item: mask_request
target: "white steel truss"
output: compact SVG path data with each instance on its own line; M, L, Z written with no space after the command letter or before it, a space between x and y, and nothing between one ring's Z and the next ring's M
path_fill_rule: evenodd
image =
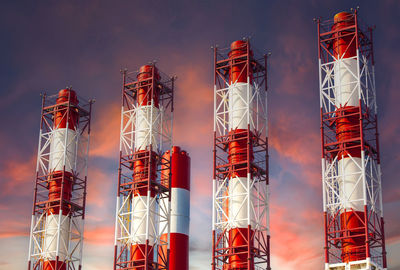
M374 157L375 153L362 151L360 161L349 154L351 166L357 169L348 174L339 163L338 155L329 159L322 158L323 203L324 212L333 217L350 206L361 203L367 206L367 210L377 214L370 217L372 219L383 217L381 178L380 166ZM349 85L342 85L335 82L335 76L341 76L340 72L336 73L334 72L344 70L353 76L349 83L354 86L350 95L357 95L360 100L362 112L368 114L370 119L376 119L377 108L375 87L374 68L370 60L364 55L360 55L359 49L356 56L344 59L344 55L338 58L332 56L328 62L322 63L320 58L319 63L320 89L320 104L322 113L327 115L333 119L337 116L335 111L338 109L340 89ZM367 269L369 270L374 269L379 270L383 269L381 259L373 259L379 257L379 252L374 247L370 247L371 257L365 260L347 263L332 262L326 265L326 269L339 270ZM371 124L368 120L363 120L363 129L365 138L372 134L375 139L375 130L370 129ZM357 181L353 188L344 192L342 187L346 185L346 178L357 176ZM357 72L353 72L346 63L349 59L353 59L357 61ZM325 134L328 141L334 141L335 134ZM369 226L380 223L380 221L369 220ZM337 250L335 257L340 258L340 250ZM376 147L376 142L371 142L372 147ZM363 193L355 192L361 188ZM354 194L361 194L355 197Z
M265 89L261 89L261 86L256 83L251 84L247 83L247 94L246 98L240 97L245 105L244 108L236 108L230 109L229 104L229 97L236 89L237 83L230 85L227 84L225 88L217 89L215 85L214 92L214 131L217 131L216 136L223 136L228 134L229 130L229 116L233 114L236 111L245 109L241 120L245 122L251 127L251 131L262 136L266 136L268 133L267 116L266 93Z
M269 192L266 174L256 174L252 176L248 173L247 176L247 182L237 176L233 178L228 174L221 178L217 176L213 181L213 206L212 229L219 235L225 235L224 240L219 242L217 248L222 253L229 253L228 235L231 228L238 228L238 224L250 224L254 234L255 243L254 248L261 250L266 250L267 243L256 239L266 239L270 235L269 226ZM243 112L243 116L239 121L244 121L249 127L255 138L252 148L253 148L254 159L252 163L259 168L265 168L267 160L266 155L266 140L268 133L267 106L267 93L263 87L254 82L252 84L247 82L247 93L244 97L240 97L243 104L245 104L243 108L237 108L229 105L230 100L229 95L236 90L237 82L230 85L226 84L225 88L214 87L214 130L216 138L229 136L230 128L229 124L230 118L234 111L239 110ZM240 205L240 209L236 209L236 215L229 214L229 201L234 201L239 199L243 201ZM227 163L228 158L227 153L220 153L215 161L217 166ZM229 191L230 187L229 182L234 180L240 187L241 193L236 192L233 194ZM258 258L255 256L255 269L267 269L267 263L263 261L257 265ZM240 217L237 214L245 207L248 214L246 218ZM216 269L225 269L223 265L218 265Z
M117 212L116 221L115 244L130 245L139 244L138 239L153 239L154 243L154 251L157 252L159 247L168 244L168 243L160 237L164 234L169 233L170 215L170 204L167 196L162 193L156 197L144 196L135 196L136 201L140 201L141 205L144 205L144 210L134 211L136 206L132 202L133 193L117 197ZM145 224L148 229L145 233L140 233L139 231L132 229L132 220L136 217L132 214L135 212L140 224ZM155 253L155 258L157 258L159 254ZM152 211L153 208L157 210Z

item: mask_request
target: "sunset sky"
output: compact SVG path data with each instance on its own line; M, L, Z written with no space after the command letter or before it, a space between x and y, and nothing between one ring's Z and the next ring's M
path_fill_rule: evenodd
M315 17L331 18L338 12L360 5L360 17L365 24L376 25L374 41L383 180L383 191L389 270L400 270L400 184L399 180L400 156L400 30L400 0L366 1L270 0L248 1L231 0L177 1L140 1L136 0L93 1L9 1L0 3L0 117L1 121L0 144L0 269L26 269L39 128L41 92L53 94L70 85L82 96L96 99L93 111L88 180L88 191L83 260L84 270L111 269L113 261L114 221L116 197L121 98L121 69L137 70L140 66L154 60L164 73L178 76L175 96L174 143L189 151L192 160L191 191L190 270L210 269L211 257L212 139L213 107L213 58L211 46L217 44L225 48L234 40L251 36L252 45L260 51L272 53L269 64L269 118L271 204L272 266L274 270L298 270L323 269L323 232L317 43Z

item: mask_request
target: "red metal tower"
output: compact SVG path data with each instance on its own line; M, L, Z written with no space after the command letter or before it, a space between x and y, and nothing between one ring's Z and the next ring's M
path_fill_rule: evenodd
M266 55L258 57L250 45L250 40L240 40L232 43L230 48L214 48L214 63L215 67L214 88L214 159L213 194L213 254L212 269L230 270L247 269L270 269L270 265L268 185L268 139L266 97L267 88Z
M91 110L92 102L78 97L73 89L63 89L56 95L52 96L42 95L42 105L38 153L34 196L33 213L31 226L28 269L49 270L58 270L81 269L83 236L83 230L85 211L87 172L87 163L89 142Z
M335 15L333 19L325 20L317 20L318 28L320 95L321 118L322 158L322 172L325 224L325 269L343 270L352 269L387 269L385 245L382 200L380 159L379 152L373 45L371 26L367 28L361 24L356 10L350 13L342 12Z
M174 79L162 74L153 64L142 66L138 72L133 73L123 72L122 104L120 150L120 159L116 216L115 247L114 269L135 269L139 270L156 269L168 269L169 254L170 206L171 201L170 172L171 165L170 160L162 156L166 151L171 149L171 141ZM160 236L167 234L166 239Z

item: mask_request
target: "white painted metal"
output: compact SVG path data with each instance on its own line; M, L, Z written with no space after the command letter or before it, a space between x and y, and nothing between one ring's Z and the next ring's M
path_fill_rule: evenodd
M171 188L171 206L170 229L170 233L179 233L189 235L190 215L190 193L187 189L181 188ZM166 227L166 221L160 223L160 230ZM164 198L162 202L166 204L169 198Z
M342 196L343 205L343 209L350 210L360 211L364 211L364 195L363 182L362 177L363 175L361 171L362 166L362 162L361 158L355 157L346 157L339 160L337 164L338 170L339 192L340 196Z
M51 140L50 145L50 164L49 166L51 170L58 171L62 171L65 164L65 171L72 172L76 170L77 149L78 141L77 131L67 128L58 128L53 131Z
M266 134L267 123L266 98L266 94L264 89L260 89L260 86L256 84L252 84L250 88L245 87L239 87L240 91L238 91L238 87L230 86L218 89L215 85L214 104L214 131L216 131L218 136L227 134L235 124L245 125L246 130L248 125L261 134ZM245 116L241 119L238 114L234 119L229 115L234 115L239 111L243 112L243 108L244 106ZM237 108L230 105L230 100L232 99L241 104L242 107ZM250 91L248 100L239 98L238 92L241 93L240 96L247 95L247 91ZM245 88L246 93L241 92L243 88ZM243 123L242 119L246 122ZM246 119L248 115L248 121Z
M247 191L251 189L250 188L251 178L249 182L248 177L235 177L230 179L228 184L229 188L228 196L229 204L229 218L231 221L231 226L234 228L247 228L250 220L250 225L254 226L254 214L251 210L251 206L249 207L248 203L250 203L248 193Z
M155 241L157 232L154 230L149 230L147 238L147 225L149 221L154 227L155 221L155 202L154 197L142 196L134 196L132 202L132 218L131 227L132 225L131 232L131 242L137 244L145 244L147 239L149 240L149 244L153 245ZM148 216L148 208L150 211Z
M212 188L213 192L213 196L212 213L212 231L215 231L217 228L216 224L217 220L217 216L220 215L220 220L223 219L224 219L224 214L219 214L222 209L222 211L224 210L222 206L219 210L217 207L217 204L221 204L221 203L216 200L216 196L217 180L215 179L213 179L213 184ZM224 204L223 200L222 203L223 204ZM219 206L221 205L218 205Z
M375 263L370 260L370 258L368 258L364 260L355 261L348 263L341 263L325 264L325 270L385 270Z
M158 137L160 133L160 112L158 108L152 105L145 106L141 106L137 107L136 115L135 138L135 147L137 151L144 150L151 144L154 146L158 146L157 142L159 138ZM150 134L150 129L153 131Z
M189 235L190 215L190 191L186 189L182 188L171 188L171 228L170 233L179 233Z
M76 266L80 265L82 258L83 220L80 218L67 218L69 216L45 214L38 216L33 216L32 226L30 240L30 245L31 245L29 258L33 266L37 261L55 260L58 253L60 261L64 261Z
M44 212L40 214L36 213L32 217L30 239L29 260L33 266L40 261L49 260L54 260L57 254L60 260L67 262L76 269L81 265L82 259L83 237L83 220L81 215L77 217L71 217L64 215L54 215L50 213ZM76 131L49 127L50 130L41 127L39 137L37 164L37 175L44 178L48 175L55 171L62 171L65 164L66 171L74 173L77 182L84 181L87 175L87 166L89 146L89 138L86 127L78 127ZM73 191L73 197L78 205L82 205L83 195L83 190L78 191ZM90 102L79 97L80 102L78 106L89 112ZM46 102L45 106L55 105L58 95L46 97ZM39 200L44 201L47 199L48 193L41 190L37 195Z
M44 257L48 260L56 260L57 253L59 257L59 260L63 261L67 258L68 254L69 245L70 217L63 215L58 215L48 214L46 218L45 224L44 245ZM58 242L58 238L60 238Z
M356 57L351 58L346 58L338 59L334 64L334 73L335 97L335 103L338 108L348 106L359 106L359 95L357 69L358 67Z
M361 158L355 157L344 157L340 159L336 156L333 160L322 159L322 172L324 205L324 209L328 214L333 215L339 211L349 210L364 211L365 201L368 209L373 209L378 215L382 215L381 192L381 183L378 163L368 155L361 154ZM346 106L358 106L360 101L363 106L367 106L372 112L376 112L376 103L374 70L372 65L365 56L360 56L357 50L357 55L350 58L331 58L330 62L322 63L319 59L320 95L320 102L322 113L334 112L338 108ZM325 269L337 270L342 269L370 269L383 270L381 261L371 261L371 265L375 265L375 268L368 267L364 268L365 261L359 261L346 264L339 264L332 262L325 266ZM376 251L371 247L371 255Z
M139 150L147 149L150 144L150 139L151 137L152 150L158 152L164 152L170 148L172 144L172 114L167 112L163 106L157 107L151 105L145 106L137 106L133 102L130 109L122 106L121 119L120 149L124 155L132 154L134 149Z
M248 120L249 114L252 110L252 106L248 106L249 102L248 93L251 98L252 94L252 86L246 83L237 82L230 85L229 88L229 112L230 110L229 117L229 130L238 129L247 129L249 121ZM254 123L250 122L252 131L254 128ZM249 92L247 88L249 86L250 90Z

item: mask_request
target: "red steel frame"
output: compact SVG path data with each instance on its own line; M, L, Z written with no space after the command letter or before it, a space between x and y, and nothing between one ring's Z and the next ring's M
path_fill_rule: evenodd
M257 229L248 224L247 235L243 235L240 230L241 237L246 239L246 245L239 248L233 248L229 242L229 226L219 227L220 221L228 218L219 216L218 204L227 204L229 199L221 199L225 202L218 202L218 186L228 185L227 180L232 174L245 171L247 175L261 186L265 187L267 191L264 199L268 201L268 187L269 183L268 170L268 144L266 116L266 107L265 111L265 118L260 117L259 121L264 122L261 126L256 125L255 130L251 130L249 123L247 130L236 132L230 132L226 126L223 131L218 128L218 115L227 114L220 117L227 119L229 112L222 112L217 108L224 102L221 98L221 104L217 101L218 91L228 91L227 87L230 83L230 70L237 65L241 67L240 74L247 74L253 84L258 86L265 104L267 89L267 55L261 56L255 56L250 46L250 40L245 39L246 53L229 57L229 48L222 48L214 47L214 68L215 102L214 106L215 116L214 124L213 175L214 182L213 193L213 231L212 270L255 269L270 269L270 242L268 212L268 204L259 205L264 214L260 214L260 218L265 218L265 228ZM246 159L235 162L229 161L229 143L245 141L247 150ZM247 256L247 268L231 268L229 261L233 257L243 256ZM250 114L257 115L261 112L254 111ZM225 99L229 98L225 92Z
M69 253L69 257L66 264L60 261L58 255L54 266L54 270L62 269L73 270L82 268L83 226L85 215L87 180L87 158L89 143L91 116L92 100L87 101L79 97L79 104L74 104L70 93L65 102L60 103L56 101L59 95L50 95L42 94L42 101L39 142L39 149L36 176L34 188L34 197L32 215L32 224L29 251L28 269L39 270L43 269L44 265L44 241L46 213L55 209L69 209L68 216L75 220L77 224L71 225L70 232L70 242L72 236L79 238L75 246L70 244ZM69 122L72 115L71 110L77 113L78 117L79 128L77 129L79 138L78 146L77 161L78 165L72 173L65 171L65 163L63 171L57 173L55 178L52 171L49 168L49 144L53 135L55 114L67 122ZM61 184L60 194L65 194L64 189L66 185L67 174L72 180L71 196L68 200L64 195L56 198L49 199L50 182L59 180ZM53 266L49 266L45 269L52 270Z
M381 190L380 171L380 160L378 134L378 124L376 106L374 71L374 62L372 32L373 28L363 28L359 21L357 10L350 14L346 22L346 27L333 28L333 20L317 20L318 28L318 41L320 68L321 114L321 129L324 196L325 259L326 269L343 269L341 268L330 268L347 262L342 258L343 243L352 239L362 237L366 240L356 248L360 250L365 250L366 269L372 269L370 263L381 269L387 269ZM358 151L362 151L363 166L362 179L364 187L364 212L362 216L353 211L353 214L362 219L362 227L348 228L341 226L341 214L347 210L334 206L341 200L336 193L338 187L328 187L328 177L334 178L327 169L330 165L335 170L337 154ZM333 104L328 105L329 101L335 98L332 90L334 86L328 86L329 77L332 73L337 56L333 50L332 44L340 39L351 40L345 51L350 51L349 46L355 46L357 51L356 58L359 64L358 73L356 77L360 93L359 107L352 107L351 111L345 109L340 110ZM336 122L345 121L350 117L357 117L360 121L354 128L358 129L359 136L351 138L345 141L338 140ZM375 173L368 171L370 167L375 169Z
M134 252L142 252L143 260L134 260L131 258L132 250L132 245L129 241L128 237L132 232L121 230L122 223L126 227L130 227L130 219L124 216L122 212L123 205L119 211L120 203L127 198L131 198L140 185L140 191L145 193L150 192L156 199L160 213L162 207L159 202L171 200L170 179L170 160L162 156L164 152L171 147L171 139L174 84L176 77L169 77L162 73L160 79L155 72L158 68L152 63L152 73L149 77L139 81L137 77L138 72L131 72L123 71L122 104L123 107L121 129L121 142L125 135L131 136L134 130L125 130L127 134L123 134L126 127L124 120L124 113L129 112L134 112L137 107L135 106L138 96L139 89L147 89L146 97L153 97L157 90L159 107L164 109L165 112L171 113L171 118L167 117L161 121L170 121L170 126L162 128L161 134L157 136L161 138L157 146L151 145L145 150L135 151L133 137L128 144L121 143L120 156L118 174L118 181L116 235L114 255L114 265L113 269L133 269L138 270L169 269L169 213L164 213L166 217L158 219L154 226L156 227L162 222L166 223L168 227L158 233L156 244L150 245L147 239L144 249ZM135 177L134 166L138 162L144 164L139 177ZM166 231L168 235L167 240L161 237ZM154 259L150 258L151 253L157 254ZM130 213L131 209L126 209L126 213ZM127 149L125 145L129 145Z

